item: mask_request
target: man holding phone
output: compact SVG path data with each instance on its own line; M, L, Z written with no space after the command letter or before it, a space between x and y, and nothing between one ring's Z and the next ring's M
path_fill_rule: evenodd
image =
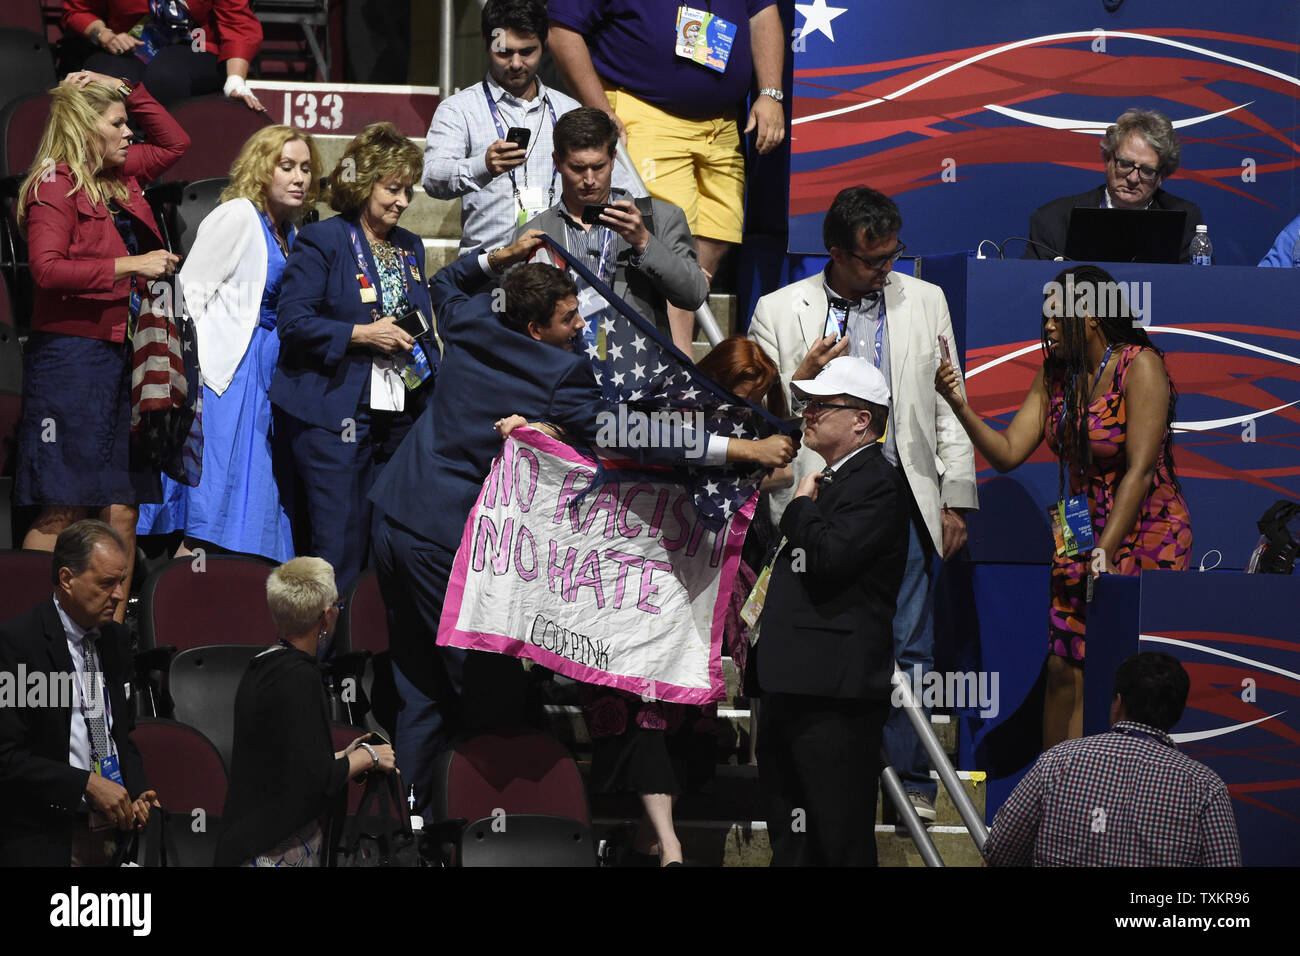
M541 230L563 245L572 259L579 260L666 335L671 335L668 304L693 312L705 299L708 291L707 280L697 261L695 247L683 211L673 204L655 199L633 201L611 185L618 131L610 116L598 109L581 108L562 116L554 131L554 162L563 183L559 202L516 230L516 238L529 229ZM607 304L579 278L579 308L586 322L587 345L594 347L598 330L591 318Z
M429 195L437 199L462 198L460 255L483 246L496 247L507 244L516 227L555 203L559 190L559 177L552 160L552 133L558 118L579 106L577 100L547 86L536 76L549 29L545 0L489 0L482 12L481 27L489 58L489 72L482 82L441 100L427 133L422 184Z
M905 246L898 240L902 219L892 199L863 185L842 190L834 199L823 223L823 241L831 259L826 269L761 298L751 320L749 334L777 363L789 400L791 379L814 344L822 363L845 354L865 359L882 372L893 398L893 413L882 440L884 457L905 476L905 503L911 515L907 562L894 620L895 659L911 681L913 668L921 670L915 687L933 663L933 587L935 554L948 561L966 543L965 511L977 509L973 447L947 403L936 397L932 381L946 342L955 360L951 319L940 287L892 271ZM884 733L885 747L921 819L933 822L936 785L931 779L926 754L904 712L893 710ZM795 462L795 483L826 466L821 456L805 444ZM790 499L789 490L772 493L773 521L779 521ZM800 374L816 375L818 368L805 365Z

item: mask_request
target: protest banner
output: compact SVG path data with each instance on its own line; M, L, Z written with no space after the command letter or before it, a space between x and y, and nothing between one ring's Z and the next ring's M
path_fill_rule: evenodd
M758 497L755 493L716 533L708 529L686 488L667 470L661 478L640 469L633 480L615 471L593 489L596 461L534 429L520 427L511 433L485 481L457 552L440 622L438 644L525 657L575 680L623 689L652 699L700 705L724 698L725 688L720 658L725 618L742 545Z

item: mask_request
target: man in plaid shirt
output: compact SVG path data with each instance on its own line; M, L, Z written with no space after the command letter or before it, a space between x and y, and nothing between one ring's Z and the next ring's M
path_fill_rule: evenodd
M1227 788L1220 777L1203 764L1180 753L1168 734L1182 715L1191 682L1178 660L1163 653L1140 653L1127 658L1115 672L1110 731L1060 744L1041 756L996 815L982 854L989 866L1241 866L1237 829Z

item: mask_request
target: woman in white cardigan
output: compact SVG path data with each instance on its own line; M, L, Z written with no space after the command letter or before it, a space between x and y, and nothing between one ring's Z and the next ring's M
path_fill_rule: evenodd
M204 219L179 274L181 294L195 322L203 381L203 471L199 486L191 488L164 479L164 504L141 507L138 534L185 532L180 554L208 545L224 551L261 555L282 563L293 557L291 525L280 491L289 489L277 455L273 461L272 413L267 393L280 351L275 318L281 276L296 233L294 222L315 203L322 168L311 136L287 126L275 125L261 129L247 140L230 170L230 184L221 196L221 204Z

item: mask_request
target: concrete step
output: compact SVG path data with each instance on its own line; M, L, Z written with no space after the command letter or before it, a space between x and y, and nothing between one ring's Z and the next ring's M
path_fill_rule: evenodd
M684 821L676 824L676 830L682 843L684 857L694 865L717 867L766 867L771 863L771 847L766 825L761 822ZM931 838L945 866L978 867L981 859L966 829L957 827L937 827L930 830ZM924 866L923 861L906 831L896 832L894 827L878 825L875 833L879 865L884 867ZM597 839L626 840L630 825L629 820L597 819L595 825Z

